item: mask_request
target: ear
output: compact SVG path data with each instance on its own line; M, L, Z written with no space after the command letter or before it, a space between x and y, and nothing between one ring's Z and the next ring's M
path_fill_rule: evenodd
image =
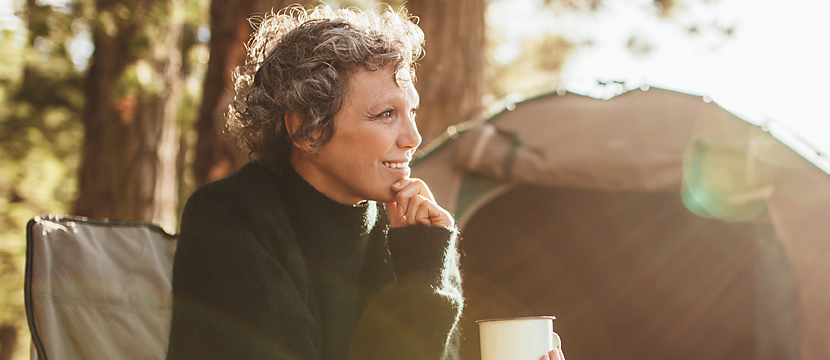
M302 115L298 113L292 112L286 112L284 116L284 122L289 135L289 137L295 133L298 130L302 123Z
M291 112L287 112L284 116L284 120L286 128L290 137L298 131L302 124L303 119L301 113ZM294 146L306 152L312 152L314 148L309 140L298 140L293 142Z

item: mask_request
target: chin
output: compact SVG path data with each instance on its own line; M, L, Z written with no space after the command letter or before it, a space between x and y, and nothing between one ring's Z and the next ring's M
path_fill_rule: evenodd
M396 195L394 194L392 194L387 196L379 198L375 200L376 202L387 203L395 202L396 200Z
M369 199L377 202L384 203L395 202L396 200L396 196L397 194L389 190L386 194L380 193L375 194Z

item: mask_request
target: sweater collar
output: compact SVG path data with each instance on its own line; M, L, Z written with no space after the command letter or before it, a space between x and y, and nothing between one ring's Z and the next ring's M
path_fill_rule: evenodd
M378 207L375 201L366 201L356 205L349 205L338 203L317 190L299 175L286 160L278 176L282 178L279 185L284 187L281 191L290 205L290 212L294 213L293 217L306 231L319 232L324 232L328 229L335 231L343 231L347 234L356 235L365 235L374 227L377 216Z

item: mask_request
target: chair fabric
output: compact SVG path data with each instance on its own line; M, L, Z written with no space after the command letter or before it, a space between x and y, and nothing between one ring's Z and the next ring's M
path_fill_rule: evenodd
M34 349L31 357L38 360L67 359L163 359L166 353L169 331L172 301L171 292L171 277L176 238L150 223L100 220L62 216L48 215L33 218L27 226L27 243L25 291L26 312Z

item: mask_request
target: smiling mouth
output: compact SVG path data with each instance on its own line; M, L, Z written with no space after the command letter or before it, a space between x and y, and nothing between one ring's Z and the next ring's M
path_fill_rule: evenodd
M382 164L387 167L389 168L398 169L402 169L407 168L409 163L407 162L398 163L394 162L383 162Z

